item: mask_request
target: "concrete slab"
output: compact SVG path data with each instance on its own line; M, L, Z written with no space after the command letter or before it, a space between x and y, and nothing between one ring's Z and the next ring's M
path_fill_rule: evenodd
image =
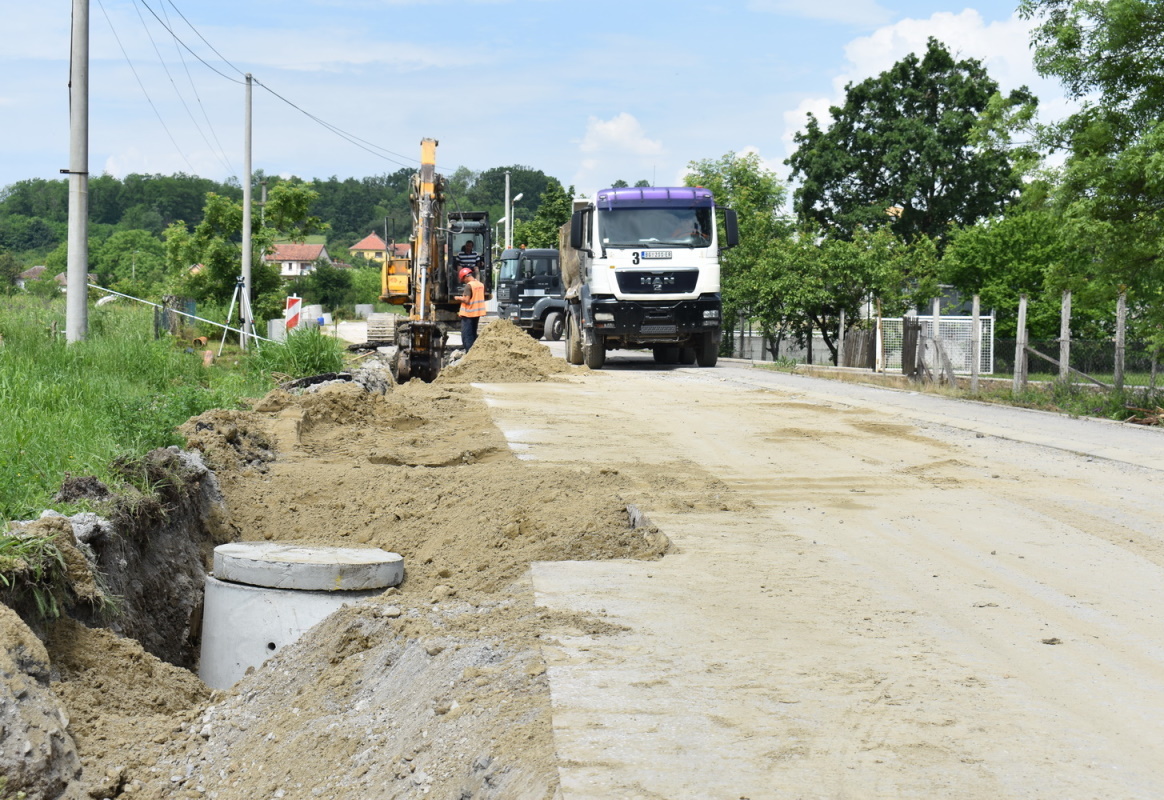
M214 574L219 580L270 588L317 591L353 591L385 588L398 585L403 579L403 556L374 548L305 547L269 542L237 542L216 547L214 553Z

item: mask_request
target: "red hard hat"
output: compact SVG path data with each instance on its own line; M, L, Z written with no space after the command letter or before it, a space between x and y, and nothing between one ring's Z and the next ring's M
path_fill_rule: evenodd
M465 267L460 269L458 274L459 280L464 281L467 277L472 276L473 272L471 268Z

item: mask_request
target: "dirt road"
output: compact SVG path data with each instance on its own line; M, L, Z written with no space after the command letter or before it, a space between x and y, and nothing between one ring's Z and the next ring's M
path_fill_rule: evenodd
M617 635L560 637L547 649L555 741L565 797L723 798L844 797L1164 797L1164 438L1160 432L722 366L713 370L653 367L649 361L614 359L608 369L555 384L481 385L494 418L521 457L538 466L586 463L614 469L639 487L646 511L679 548L661 561L541 562L532 569L539 603L565 611L600 611L629 629ZM715 495L685 507L651 500L661 465L689 474L703 470L730 487L730 503Z

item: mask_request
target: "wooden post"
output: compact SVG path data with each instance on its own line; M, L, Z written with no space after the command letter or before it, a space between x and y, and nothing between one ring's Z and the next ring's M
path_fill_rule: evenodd
M882 326L882 309L879 297L877 301L875 336L875 372L879 372L884 373L886 369L886 360L884 356L884 346Z
M1116 391L1122 391L1124 383L1125 351L1126 337L1127 307L1126 303L1127 299L1126 287L1121 287L1117 305L1117 314L1115 344L1115 356L1113 384Z
M837 367L845 366L844 359L845 327L846 322L845 311L842 307L839 317L839 327L837 345Z
M935 379L935 383L941 383L942 368L941 357L942 349L940 345L940 299L935 297L932 301L932 325L933 359L933 371Z
M1061 313L1061 324L1059 342L1059 381L1065 384L1071 381L1069 365L1070 361L1070 327L1072 292L1066 289L1062 294Z
M979 381L981 354L981 338L982 330L980 308L980 296L976 293L973 297L972 308L971 361L971 383L970 388L972 393L977 394L979 390Z
M1027 371L1026 342L1027 334L1026 329L1027 297L1024 293L1020 298L1016 336L1016 346L1014 372L1012 391L1016 395L1025 390L1027 381Z

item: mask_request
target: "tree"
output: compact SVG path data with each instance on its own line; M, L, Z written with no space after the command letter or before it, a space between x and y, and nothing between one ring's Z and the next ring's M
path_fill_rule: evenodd
M1038 22L1031 35L1039 73L1060 78L1069 94L1081 103L1081 109L1047 131L1050 144L1067 152L1060 212L1083 236L1079 241L1091 255L1085 263L1109 294L1127 290L1133 316L1158 346L1164 344L1164 204L1164 91L1164 5L1146 0L1025 0L1020 7L1021 15Z
M325 261L320 260L315 263L313 271L296 281L295 287L308 303L318 303L332 310L345 305L349 302L352 285L352 270L336 268Z
M794 136L798 149L786 162L803 184L795 191L794 208L800 216L813 221L832 235L852 238L859 228L874 229L889 221L895 231L909 239L925 236L943 240L951 224L969 225L980 218L997 214L1009 205L1020 185L1005 147L973 135L998 88L977 59L955 60L943 44L931 37L923 57L911 54L880 75L846 87L845 105L829 108L833 121L826 131L810 113L806 130ZM1004 100L1009 105L1034 105L1034 97L1023 87Z
M240 241L242 226L242 204L211 192L206 198L202 222L190 233L182 222L173 223L165 232L167 270L171 281L181 292L200 300L208 300L224 305L231 301L241 269ZM316 196L308 186L282 183L270 189L264 215L252 215L252 304L255 320L277 316L282 310L282 283L277 269L262 260L277 237L300 241L308 235L326 230L326 224L307 212ZM193 265L202 266L191 272Z
M143 230L117 231L99 247L93 255L92 262L99 279L105 285L130 294L149 294L165 279L165 246L158 238Z
M6 251L0 251L0 294L9 294L15 291L17 278L24 269L23 265L10 253Z
M814 331L820 333L834 363L838 362L837 343L841 311L845 313L848 327L858 320L863 304L874 298L880 299L886 313L899 313L919 298L932 296L936 288L933 278L937 247L932 239L922 237L907 243L886 225L871 231L858 227L852 239L829 238L812 226L803 227L795 235L778 240L775 252L746 278L759 299L758 316L766 332L779 326L802 342L810 341Z
M550 178L546 190L541 196L538 207L533 219L529 221L520 220L514 229L514 240L529 247L546 248L557 248L559 243L559 231L562 225L570 220L572 212L573 185L567 191L555 178Z

